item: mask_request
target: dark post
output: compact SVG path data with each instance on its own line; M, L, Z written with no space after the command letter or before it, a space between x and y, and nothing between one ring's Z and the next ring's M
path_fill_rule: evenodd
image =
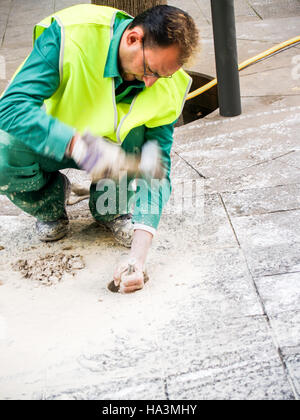
M237 51L236 34L234 8L234 0L211 0L212 19L213 25L215 53L216 66L218 85L218 95L219 99L220 115L226 117L233 117L241 114L241 103Z

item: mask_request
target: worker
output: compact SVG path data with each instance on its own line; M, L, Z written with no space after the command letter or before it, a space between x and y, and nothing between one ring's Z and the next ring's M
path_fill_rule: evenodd
M64 237L68 231L69 222L65 206L70 190L70 181L60 170L70 168L86 170L92 177L89 206L92 215L98 223L107 227L119 243L130 248L128 257L117 265L114 275L115 285L120 284L126 261L135 261L134 271L121 286L124 294L143 288L146 258L158 226L163 206L169 197L172 188L152 189L148 178L148 191L149 211L142 212L137 204L132 205L136 192L129 188L135 175L129 171L125 187L118 177L130 164L141 163L147 155L147 144L154 139L158 143L166 179L170 181L170 154L173 138L174 125L181 112L192 81L182 67L197 49L198 33L193 19L185 12L175 7L164 5L154 7L133 18L126 13L109 7L86 4L81 4L62 10L43 20L34 27L34 48L16 73L0 99L0 193L5 195L17 206L37 219L36 225L37 235L41 241L53 241ZM105 214L98 206L107 190L101 187L101 182L108 178L116 179L116 205L114 210ZM126 210L119 199L118 189L128 188ZM154 202L159 210L151 213ZM157 152L153 159L159 159Z

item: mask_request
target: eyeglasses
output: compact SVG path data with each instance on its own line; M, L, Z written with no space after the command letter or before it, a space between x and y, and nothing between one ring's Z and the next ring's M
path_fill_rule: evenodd
M151 72L151 71L147 65L146 67L145 59L144 46L144 37L142 40L143 59L144 73L144 77L164 78L172 78L172 74L171 76L162 76L155 72ZM147 67L150 71L148 73L147 71Z

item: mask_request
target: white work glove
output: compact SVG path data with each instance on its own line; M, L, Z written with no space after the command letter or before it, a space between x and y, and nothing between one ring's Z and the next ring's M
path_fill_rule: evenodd
M139 170L142 175L147 178L154 179L161 179L165 177L165 170L162 163L161 150L156 140L149 140L143 145L142 149L141 158L139 166Z
M69 156L75 161L80 168L88 172L92 176L93 181L97 181L103 178L109 177L110 178L118 178L121 165L125 158L125 152L117 145L110 143L102 137L96 137L89 133L87 133L82 136L78 134L72 151Z

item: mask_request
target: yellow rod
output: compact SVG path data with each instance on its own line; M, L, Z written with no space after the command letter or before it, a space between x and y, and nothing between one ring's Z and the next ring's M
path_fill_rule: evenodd
M276 52L289 46L300 42L300 36L298 36L276 45L265 51L251 58L240 63L238 67L239 71L256 62ZM211 88L217 84L217 80L216 78L192 92L188 94L187 99L188 100L189 100L203 93Z

